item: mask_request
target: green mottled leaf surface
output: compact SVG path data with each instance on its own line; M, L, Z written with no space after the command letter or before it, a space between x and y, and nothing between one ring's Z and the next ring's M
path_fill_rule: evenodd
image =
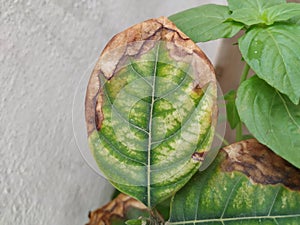
M96 106L98 118L100 128L90 133L89 138L89 144L95 158L102 172L117 189L139 200L149 207L153 207L171 196L185 184L199 168L205 158L205 154L210 148L214 132L216 105L216 85L213 69L200 49L190 39L181 39L185 35L176 30L173 24L167 22L165 18L159 18L157 23L150 20L127 31L132 37L132 30L139 29L144 33L148 24L152 30L157 24L156 36L152 34L151 40L160 34L162 38L179 38L178 42L156 41L130 43L127 47L127 52L120 58L117 68L109 79L104 75L100 73L101 85L98 96L98 100L101 104ZM109 61L101 67L111 66L112 62L109 55ZM123 48L119 49L112 53L113 57L123 50ZM169 28L165 30L159 27L162 23ZM188 50L183 46L187 42ZM118 36L112 40L118 40ZM138 38L140 33L136 32Z
M230 14L230 12L227 6L216 5L212 4L208 4L187 10L176 14L169 17L170 20L175 23L178 28L180 29L194 41L197 42L203 42L216 39L223 38L229 38L235 35L239 31L243 28L242 24L232 21L227 21Z
M260 151L246 147L249 143L245 142L241 142L230 146L227 153L221 151L214 163L204 172L198 172L188 183L184 188L177 192L173 199L171 206L171 216L166 225L238 225L250 225L254 224L269 225L276 225L280 224L289 225L295 225L299 223L300 219L300 187L298 186L298 190L291 190L285 186L279 183L269 184L254 183L255 176L260 176L260 169L264 170L266 167L271 166L271 161L278 160L277 167L279 169L285 170L285 166L281 166L280 159L274 158L268 160L264 157L269 154L266 151L258 149ZM294 179L299 179L299 170L294 169ZM249 171L243 173L238 171L238 167L244 169ZM278 173L274 172L273 176L282 176ZM262 172L266 174L265 180L269 172ZM245 174L252 176L251 179ZM251 150L256 151L254 155ZM259 159L266 160L259 162ZM253 140L248 141L253 144ZM254 172L250 173L253 168Z
M260 78L264 79L269 84L277 89L281 92L289 96L289 97L293 103L298 104L300 96L300 70L297 68L300 68L300 26L293 24L276 24L276 26L270 26L265 28L261 27L255 27L245 34L239 41L239 47L243 57Z
M287 160L296 166L300 168L300 105L295 105L285 96L256 76L254 76L242 84L239 89L236 103L241 120L245 123L250 132L262 143L266 145L279 155Z

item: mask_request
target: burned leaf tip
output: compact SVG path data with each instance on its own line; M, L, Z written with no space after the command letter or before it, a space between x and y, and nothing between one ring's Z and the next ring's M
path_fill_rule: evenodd
M290 189L296 191L300 191L300 170L292 165L288 162L277 155L267 147L261 144L255 139L251 139L243 141L227 146L222 149L226 154L226 158L222 164L222 170L226 172L233 172L237 171L242 173L246 175L253 182L259 184L268 185L272 185L281 184Z

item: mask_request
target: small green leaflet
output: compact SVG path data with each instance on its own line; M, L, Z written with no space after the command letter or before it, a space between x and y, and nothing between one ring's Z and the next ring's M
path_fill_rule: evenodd
M284 94L288 95L291 100L294 104L298 104L300 96L300 41L300 26L293 24L277 24L275 25L264 28L260 27L256 27L252 29L239 39L239 47L243 57L245 60L256 73L261 78Z
M256 76L255 76L242 83L239 89L236 103L241 120L245 123L250 132L262 143L266 145L279 155L291 163L300 168L300 105L295 105L285 96Z
M265 225L275 225L282 224L297 225L300 220L300 189L299 184L294 188L299 189L292 191L277 181L273 184L255 184L252 180L256 180L255 176L265 172L259 170L268 167L272 167L272 159L277 161L278 170L293 172L295 176L291 175L288 179L299 179L299 171L292 167L285 168L276 157L270 159L264 158L268 153L260 148L258 152L256 147L265 148L252 140L234 144L227 147L226 153L221 151L215 161L206 171L197 173L188 183L185 187L175 194L171 206L171 216L166 225L254 225L258 224ZM265 182L272 181L273 178L269 176L266 172ZM254 149L246 148L244 147L254 143ZM239 172L235 169L247 170L248 166L248 171L244 173ZM274 176L282 176L284 175L275 172ZM251 169L257 170L251 173ZM250 175L251 179L244 174ZM240 149L243 151L236 151ZM261 159L262 161L255 161Z
M176 14L169 17L172 22L195 42L203 42L216 39L223 38L229 38L235 35L239 31L243 28L242 24L232 21L227 21L230 14L230 12L227 6L216 5L212 4L208 4L187 10Z

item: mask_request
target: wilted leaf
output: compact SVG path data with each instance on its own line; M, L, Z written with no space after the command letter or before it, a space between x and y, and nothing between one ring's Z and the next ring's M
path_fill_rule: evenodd
M188 183L184 188L177 192L173 200L171 208L171 217L167 225L201 225L235 225L240 224L250 225L254 224L271 225L285 224L283 225L295 225L299 223L300 217L300 170L296 168L253 139L240 142L226 147L220 152L218 157L212 165L207 170L202 173L198 172Z
M276 24L276 26L270 26L265 28L261 27L256 27L248 32L239 40L239 47L243 57L260 78L264 80L269 84L288 96L294 104L298 104L300 96L300 41L300 26L292 24Z
M123 225L128 220L132 219L136 219L140 217L149 218L150 212L146 206L140 202L130 197L123 194L120 195L104 206L94 211L89 214L90 221L87 225Z
M216 117L216 82L213 68L205 55L188 37L179 30L165 17L149 20L134 26L115 36L108 44L102 54L92 74L87 91L86 104L86 118L89 136L89 145L100 168L113 185L119 190L136 198L151 207L171 196L185 184L198 169L211 145Z
M227 6L208 4L209 5L204 5L181 12L176 14L169 17L171 21L173 21L179 29L180 29L194 41L197 42L203 42L216 39L223 38L229 38L235 35L239 31L243 28L243 24L238 23L233 21L226 21L230 14L230 12Z
M251 133L262 143L269 147L278 154L296 166L300 168L300 105L295 105L285 96L281 94L275 89L270 86L265 82L256 76L254 76L242 84L238 90L237 105L238 111L242 121L244 122Z

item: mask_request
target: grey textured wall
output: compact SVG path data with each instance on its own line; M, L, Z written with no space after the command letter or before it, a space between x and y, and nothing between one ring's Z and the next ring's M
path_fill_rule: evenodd
M109 0L28 0L0 0L0 113L0 192L0 225L81 225L87 222L87 214L90 209L94 209L107 201L111 190L110 185L91 170L84 161L76 148L72 128L71 113L73 97L80 78L97 58L105 44L111 36L127 27L145 19L165 15L209 1L191 0L150 0L113 1ZM214 52L210 53L214 58Z

